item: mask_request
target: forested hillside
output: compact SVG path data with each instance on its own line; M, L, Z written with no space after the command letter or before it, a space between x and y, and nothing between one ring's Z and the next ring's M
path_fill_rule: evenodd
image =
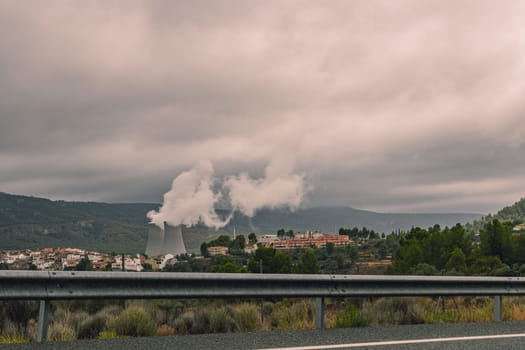
M495 214L489 214L478 220L473 221L472 225L469 225L467 228L470 232L475 233L479 233L482 228L488 223L495 219L512 227L514 227L517 225L525 223L525 198L523 198L518 201L512 205L505 207L499 211Z
M112 204L106 203L54 201L46 199L0 193L0 249L13 249L74 246L80 248L111 252L143 252L146 246L148 226L146 212L158 208L160 204L148 203ZM186 246L190 251L198 252L201 243L221 234L231 234L235 226L237 233L274 233L281 228L290 229L295 231L316 230L336 234L340 227L366 227L380 233L388 233L399 230L408 230L412 227L421 227L426 228L438 224L443 227L472 221L482 217L477 214L387 214L355 209L348 207L300 209L294 212L287 210L261 210L251 219L237 212L229 225L218 231L201 226L185 229L184 236ZM218 210L219 215L225 216L230 213L225 210Z
M63 247L68 246L105 251L128 252L143 251L146 243L147 233L147 219L144 214L159 205L138 203L130 204L115 204L84 202L53 201L46 199L13 195L0 193L0 249L40 248L47 247Z
M520 224L525 222L525 198L524 198L510 206L504 208L497 213L494 217L495 218L503 222L507 222L515 225Z
M525 257L522 253L525 249L525 233L513 233L511 226L496 219L491 220L485 223L478 234L469 234L462 225L443 229L437 226L428 229L414 228L407 232L400 233L397 237L399 241L399 249L395 252L389 272L395 274L445 275L497 275L520 276L525 272Z

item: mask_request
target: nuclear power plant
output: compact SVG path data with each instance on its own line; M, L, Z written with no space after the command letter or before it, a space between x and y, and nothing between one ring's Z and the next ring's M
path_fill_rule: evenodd
M146 254L150 256L163 255L168 254L179 255L187 253L182 236L182 225L175 226L171 226L164 222L164 230L155 225L150 225L146 250Z

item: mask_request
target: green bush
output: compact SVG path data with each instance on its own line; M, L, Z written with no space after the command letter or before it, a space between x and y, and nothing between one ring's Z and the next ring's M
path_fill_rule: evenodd
M432 324L437 323L457 323L461 321L461 314L458 310L452 309L450 310L444 310L446 311L436 313L436 312L427 311L425 314L425 322L428 323Z
M235 321L231 315L225 308L220 308L212 311L210 315L210 331L213 333L224 333L233 332L236 327Z
M140 336L151 336L155 334L156 329L156 325L152 318L144 309L132 307L125 310L120 315L110 322L109 328L115 331L118 336L131 336L135 337Z
M334 328L362 327L369 326L372 320L363 313L363 312L353 305L347 306L345 311L339 312L336 313Z

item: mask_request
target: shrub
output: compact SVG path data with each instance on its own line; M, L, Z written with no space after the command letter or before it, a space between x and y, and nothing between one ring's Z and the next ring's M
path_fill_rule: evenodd
M336 313L334 328L363 327L370 325L371 321L369 317L368 317L360 310L354 305L347 306L345 311L339 312Z
M51 341L70 341L76 339L76 335L73 327L69 325L62 322L53 322L49 328L48 333L48 339Z
M125 310L120 315L110 322L109 328L115 331L118 336L151 336L155 334L156 326L152 318L144 309L132 307Z
M175 332L178 334L189 334L194 322L194 316L193 312L190 311L185 313L175 320L174 325Z
M99 339L113 339L118 338L118 336L114 330L107 330L100 333Z
M66 305L65 307L58 305L52 315L51 319L51 323L55 322L60 323L67 325L72 328L75 334L77 334L82 324L89 316L87 312L79 310L73 311Z
M158 336L168 336L175 335L175 329L172 327L165 324L163 324L156 330L155 335Z
M152 315L158 324L170 324L174 322L177 317L181 314L184 309L184 305L181 301L177 300L154 300L149 303L151 310Z
M120 306L116 305L111 305L113 306L106 306L96 314L108 320L112 318L116 318L122 312L122 308Z
M30 341L29 338L26 337L21 335L9 336L11 335L4 335L0 336L0 344L11 344L22 343L26 343Z
M12 300L8 301L0 301L0 322L1 324L4 320L9 320L20 326L25 327L28 321L32 318L36 318L38 314L39 306L38 302L32 301L21 301ZM1 328L4 325L0 324L0 325Z
M99 337L99 336L104 329L107 320L102 313L101 314L93 315L87 318L80 324L77 335L78 339L91 339Z
M233 332L235 328L235 322L233 318L230 313L229 314L225 308L220 308L211 312L210 318L209 323L210 321L210 331L213 333L224 333Z
M425 315L423 306L419 303L417 299L411 298L381 298L376 301L374 307L377 323L380 325L392 325L415 324L420 324L425 322Z
M118 300L94 299L88 299L86 300L60 301L54 301L53 303L57 308L59 307L73 311L84 311L90 314L95 314L105 308L118 305L122 308L125 304L125 300Z
M284 300L280 305L274 308L274 312L271 315L271 323L273 328L282 329L300 329L313 328L313 306L311 301L302 300L298 301Z
M2 323L1 331L2 335L7 337L8 338L15 338L22 334L23 332L23 327L20 326L16 323L8 319L4 319Z
M191 329L188 331L192 334L201 334L210 333L210 315L208 310L198 310L193 313L193 323Z
M259 319L259 311L256 305L252 304L245 303L238 306L235 313L234 318L238 328L242 332L252 332L256 331L259 327L260 322Z
M428 323L459 323L462 317L461 314L458 310L453 309L451 310L446 310L442 312L437 313L429 311L425 313L425 322Z

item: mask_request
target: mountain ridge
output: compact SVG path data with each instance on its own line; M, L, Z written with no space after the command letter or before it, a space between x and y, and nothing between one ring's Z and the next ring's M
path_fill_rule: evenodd
M146 245L148 229L147 211L160 208L160 203L113 203L52 200L44 198L16 195L0 192L0 249L17 249L74 246L80 248L111 252L144 252ZM231 222L226 226L218 231L199 225L184 229L184 237L188 251L197 251L201 243L220 234L232 234L234 229L239 234L252 232L259 233L274 233L280 228L291 229L295 231L316 230L335 234L340 227L366 227L375 231L389 233L398 230L407 230L414 226L429 227L438 224L442 226L452 226L458 223L465 223L482 219L482 214L459 213L381 213L348 207L333 206L301 209L294 211L286 209L271 210L262 208L252 219L236 211ZM217 210L219 215L226 216L229 210Z

